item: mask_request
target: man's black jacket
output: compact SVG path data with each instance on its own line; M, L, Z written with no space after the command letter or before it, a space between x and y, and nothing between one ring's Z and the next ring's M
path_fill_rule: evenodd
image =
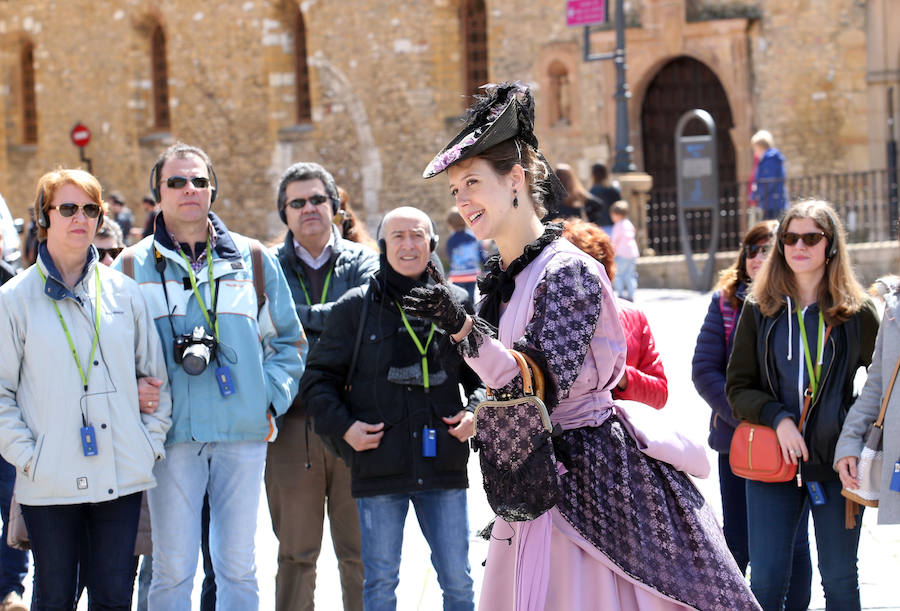
M385 422L384 435L376 449L353 453L351 461L352 495L358 497L436 489L464 488L468 485L466 469L469 451L467 443L460 442L450 435L448 426L441 420L467 408L471 410L485 396L481 382L454 350L439 351L439 345L447 342L438 328L427 350L430 390L426 393L421 381L411 381L411 377L421 377L419 359L398 361L398 355L409 355L412 343L395 304L386 299L377 276L367 286L350 290L335 304L322 334L309 356L300 389L300 399L314 417L316 433L340 439L356 419L370 424ZM369 299L359 351L350 389L344 390L365 299ZM437 429L437 451L435 457L423 457L422 434L425 426ZM419 331L420 341L424 346L427 328L421 320L409 319ZM461 301L469 298L465 290L451 287ZM466 403L461 399L460 383L467 398Z

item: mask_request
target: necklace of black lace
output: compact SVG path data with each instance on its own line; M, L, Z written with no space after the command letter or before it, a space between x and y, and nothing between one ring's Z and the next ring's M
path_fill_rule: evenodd
M478 279L478 286L480 294L484 296L479 312L479 316L492 325L496 327L499 323L501 305L509 301L515 289L515 277L526 267L540 255L544 248L561 236L563 226L553 223L546 223L544 232L534 241L525 246L522 254L510 263L504 271L500 266L500 255L496 254L489 258L485 265L485 274Z

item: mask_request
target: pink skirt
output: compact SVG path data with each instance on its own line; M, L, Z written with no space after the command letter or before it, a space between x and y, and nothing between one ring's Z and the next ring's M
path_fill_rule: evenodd
M520 611L524 609L538 609L576 611L580 610L629 611L680 611L693 608L674 600L627 576L599 550L581 536L554 507L548 514L553 522L549 545L549 587L544 601L519 601L519 609L516 608L516 575L521 567L517 567L520 523L508 523L498 517L495 522L489 547L479 607L483 611ZM533 596L540 596L539 591L532 591Z

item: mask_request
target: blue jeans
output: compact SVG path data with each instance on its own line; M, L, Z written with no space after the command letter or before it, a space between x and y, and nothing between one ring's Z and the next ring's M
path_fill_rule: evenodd
M154 471L158 485L148 493L152 525L153 553L153 575L149 598L149 611L190 611L193 580L201 541L201 515L205 493L209 495L210 517L209 535L211 560L215 569L218 611L242 611L258 609L259 594L255 571L255 539L258 508L266 450L265 441L248 442L178 443L167 447L167 459L156 464Z
M722 453L719 456L719 476L723 513L723 530L727 544L741 572L745 574L749 561L746 490L746 480L733 474L730 467L728 454ZM805 611L809 605L811 594L812 569L809 549L808 528L809 511L807 506L804 511L798 526L793 555L789 586L785 606L786 611Z
M809 506L814 523L818 554L818 565L825 595L827 611L856 611L860 609L857 563L857 551L861 527L861 518L853 529L844 529L845 499L840 495L841 485L839 481L821 482L826 498L826 504L816 506L809 503L806 486L798 488L794 482L776 483L765 483L747 480L748 525L751 572L751 589L765 611L781 611L790 580L794 538L802 519L804 508Z
M79 565L86 531L90 549L87 558L87 586L90 610L118 610L127 611L131 608L136 558L133 554L140 512L141 492L105 502L64 505L30 506L22 505L23 514L29 533L35 565L34 591L32 601L32 611L71 611L76 605Z
M372 496L357 499L361 530L361 556L364 568L363 604L366 611L394 611L396 607L396 588L398 584L403 530L409 503L413 504L421 530L431 549L431 559L443 592L444 611L469 611L474 609L474 593L468 558L468 527L466 489L452 489Z
M0 541L0 600L6 597L10 592L14 591L21 595L24 591L23 581L26 576L28 568L28 552L14 549L8 546L7 543L10 504L16 477L16 470L14 466L0 458L0 514L3 522L2 531L2 541Z
M616 274L613 283L615 293L620 297L629 301L633 301L637 286L636 258L629 258L616 256L614 259L616 266Z

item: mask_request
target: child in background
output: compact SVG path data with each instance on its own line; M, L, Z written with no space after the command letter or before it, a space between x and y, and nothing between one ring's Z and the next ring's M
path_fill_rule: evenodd
M470 298L474 299L474 292L477 277L481 272L481 267L485 260L484 252L479 241L467 227L456 207L452 207L449 212L446 221L452 232L447 242L446 251L449 262L449 280L469 293Z
M636 240L636 232L634 226L628 218L630 208L626 201L621 200L614 203L610 209L610 216L613 223L611 238L615 254L615 263L618 270L614 280L614 290L618 296L629 301L634 301L634 295L637 288L637 279L636 264L639 252Z

